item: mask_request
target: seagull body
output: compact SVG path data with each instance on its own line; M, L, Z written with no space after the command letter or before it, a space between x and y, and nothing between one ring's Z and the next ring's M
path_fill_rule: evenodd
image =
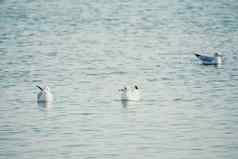
M45 88L39 87L41 86L35 86L40 89L40 91L37 95L37 102L52 102L53 100L53 96L50 91L50 88L46 86Z
M131 88L125 87L119 91L121 91L121 100L124 101L137 101L141 99L141 93L138 87L138 86L135 85L135 86Z
M202 64L207 65L218 65L222 63L222 55L221 55L217 53L215 53L214 56L208 56L197 54L194 55L201 60Z

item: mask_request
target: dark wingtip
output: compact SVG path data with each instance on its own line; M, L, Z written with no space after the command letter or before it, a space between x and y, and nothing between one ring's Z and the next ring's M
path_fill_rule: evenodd
M197 57L199 57L202 56L196 53L194 55Z
M42 92L43 90L43 88L39 87L41 86L36 85L36 87L40 89Z

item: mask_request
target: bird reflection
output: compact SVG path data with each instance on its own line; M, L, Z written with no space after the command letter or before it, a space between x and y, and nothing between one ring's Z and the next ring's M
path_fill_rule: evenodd
M128 100L121 100L122 106L125 108L127 108L128 104Z
M44 111L48 110L52 107L52 103L50 102L37 102L37 107L38 105L39 110Z

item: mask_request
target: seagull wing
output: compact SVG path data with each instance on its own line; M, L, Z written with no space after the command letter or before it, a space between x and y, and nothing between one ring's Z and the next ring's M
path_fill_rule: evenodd
M200 59L200 60L208 62L212 62L214 59L214 57L207 56L196 54L194 55Z

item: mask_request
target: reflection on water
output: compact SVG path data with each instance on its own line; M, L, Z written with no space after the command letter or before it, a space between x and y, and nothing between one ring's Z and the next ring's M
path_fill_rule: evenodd
M127 100L121 100L122 106L125 108L127 108L128 104L129 101Z
M202 159L211 158L222 159L226 158L236 159L238 155L238 128L237 124L238 120L238 81L237 56L238 30L237 11L238 1L220 0L216 1L174 0L159 0L101 1L53 0L49 1L10 0L1 2L0 17L0 128L0 158L42 158L46 159L57 158L95 158L100 159L123 158L163 158ZM124 84L137 82L143 88L143 101L119 101L117 88L122 88ZM193 53L204 53L221 52L225 57L225 62L219 66L208 66L200 65ZM33 86L39 83L45 83L49 84L56 99L53 103L35 103L37 91Z
M52 102L37 102L37 105L40 111L41 109L42 111L51 109L53 106Z

